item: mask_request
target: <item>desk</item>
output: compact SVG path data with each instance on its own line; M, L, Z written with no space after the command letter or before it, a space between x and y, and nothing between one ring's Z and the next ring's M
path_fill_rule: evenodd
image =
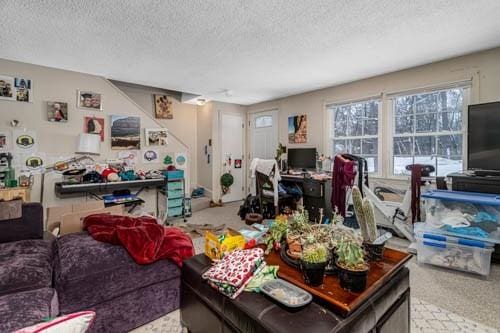
M62 198L72 196L80 196L86 194L88 194L102 201L102 198L96 193L109 193L116 190L135 188L139 189L135 194L137 195L146 188L156 188L156 212L158 217L158 188L165 188L167 181L165 178L158 178L156 179L150 179L127 181L92 183L70 184L62 182L55 183L55 192L58 198Z
M332 211L331 200L331 179L318 180L311 178L307 178L302 175L281 174L281 182L285 185L295 184L301 188L303 195L304 208L308 211L310 220L315 222L319 222L320 212L320 208L323 208L323 215L331 218Z

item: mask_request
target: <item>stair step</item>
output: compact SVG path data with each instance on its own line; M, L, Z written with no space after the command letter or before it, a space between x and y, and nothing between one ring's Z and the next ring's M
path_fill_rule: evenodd
M193 198L191 201L191 206L192 212L194 212L202 210L210 207L210 198L203 196L204 197L197 198Z

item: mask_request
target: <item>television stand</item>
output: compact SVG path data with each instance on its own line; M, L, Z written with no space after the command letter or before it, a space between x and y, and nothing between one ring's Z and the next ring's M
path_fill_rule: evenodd
M482 177L492 176L493 177L500 177L500 170L474 170L473 173L475 176Z

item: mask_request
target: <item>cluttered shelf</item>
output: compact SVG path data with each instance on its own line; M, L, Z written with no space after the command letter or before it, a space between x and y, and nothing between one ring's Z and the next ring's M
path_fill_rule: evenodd
M66 195L75 194L79 194L87 192L109 192L117 190L133 188L151 187L160 187L165 186L167 180L164 178L158 178L154 179L135 180L125 181L110 182L94 183L71 183L59 182L55 183L55 192L58 197Z

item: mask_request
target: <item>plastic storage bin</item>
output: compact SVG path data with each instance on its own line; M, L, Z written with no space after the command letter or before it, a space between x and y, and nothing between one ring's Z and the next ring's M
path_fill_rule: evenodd
M180 179L184 178L184 170L175 170L171 171L166 171L166 176L168 180L176 179Z
M184 197L184 192L181 190L168 190L167 193L169 199L173 199L182 198Z
M168 206L169 208L182 206L183 204L183 199L181 198L177 199L169 199L168 202Z
M173 181L169 182L167 186L168 186L168 190L182 190L184 185L182 181Z
M481 275L488 276L490 271L491 255L493 251L493 244L480 241L448 236L422 229L415 231L417 242L417 260L419 264L429 264Z
M170 208L169 206L168 211L168 217L174 217L182 215L182 206L180 207L176 207Z
M434 190L423 192L422 197L425 201L426 224L430 227L439 229L443 233L453 236L478 240L487 242L500 243L500 195L469 192Z

